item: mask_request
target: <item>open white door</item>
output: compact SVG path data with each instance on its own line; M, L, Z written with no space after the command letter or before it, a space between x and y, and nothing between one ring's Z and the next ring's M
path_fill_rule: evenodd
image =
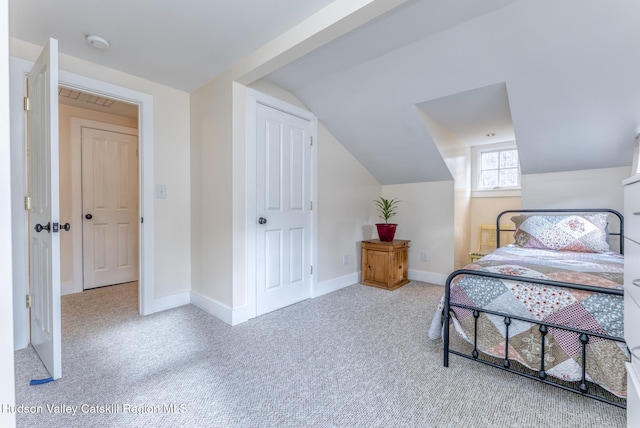
M28 114L29 165L29 193L31 208L29 215L30 247L30 293L32 301L31 312L31 343L54 380L61 377L61 322L60 299L60 252L59 199L58 142L58 41L51 38L32 68L28 80L29 109Z

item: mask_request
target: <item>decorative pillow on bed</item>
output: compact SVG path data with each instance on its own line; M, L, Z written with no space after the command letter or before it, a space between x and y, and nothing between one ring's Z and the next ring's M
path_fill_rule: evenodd
M519 215L511 218L517 228L514 237L516 245L529 248L548 249L564 251L587 252L604 252L609 251L606 231L608 214L603 213L595 214L571 215Z

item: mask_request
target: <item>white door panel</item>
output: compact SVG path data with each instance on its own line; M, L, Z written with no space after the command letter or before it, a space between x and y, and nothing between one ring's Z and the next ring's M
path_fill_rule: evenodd
M30 107L28 114L29 166L29 177L28 181L31 209L29 213L30 253L30 293L32 298L31 319L31 343L52 377L56 379L61 378L61 323L60 300L60 252L59 207L58 132L58 103L57 99L58 81L58 45L56 40L50 39L30 72L28 80L28 88Z
M83 254L84 288L88 289L103 286L138 280L138 181L137 136L90 128L82 128Z
M256 161L256 197L257 215L264 223L258 225L256 245L257 316L311 297L311 206L311 122L258 103L257 110Z

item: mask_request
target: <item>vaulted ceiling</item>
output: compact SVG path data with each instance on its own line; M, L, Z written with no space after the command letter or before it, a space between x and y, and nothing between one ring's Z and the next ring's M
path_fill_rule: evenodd
M611 167L630 165L635 136L640 130L640 26L635 18L640 12L640 3L633 1L526 0L516 1L455 1L457 8L448 3L424 0L411 3L285 67L267 76L273 82L294 92L350 151L384 184L451 179L437 147L452 143L474 144L516 140L523 174ZM357 47L374 51L383 34L405 33L412 32L407 43L365 56ZM448 132L449 141L436 141L418 111L422 111ZM497 134L489 139L487 133Z
M635 136L640 130L640 24L640 2L633 0L450 0L410 0L391 11L269 74L265 78L294 93L382 184L448 180L452 178L439 150L448 144L476 144L516 139L523 173L527 174L630 165ZM329 4L330 0L227 1L113 0L109 2L10 0L10 36L43 46L49 36L59 39L61 52L187 91L196 89L278 35ZM103 36L112 43L108 52L90 48L83 37L92 32Z

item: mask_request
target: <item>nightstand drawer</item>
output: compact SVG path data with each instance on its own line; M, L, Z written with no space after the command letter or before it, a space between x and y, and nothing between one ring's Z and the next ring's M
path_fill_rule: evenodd
M636 242L640 244L640 181L624 186L624 209L625 231L625 235Z

